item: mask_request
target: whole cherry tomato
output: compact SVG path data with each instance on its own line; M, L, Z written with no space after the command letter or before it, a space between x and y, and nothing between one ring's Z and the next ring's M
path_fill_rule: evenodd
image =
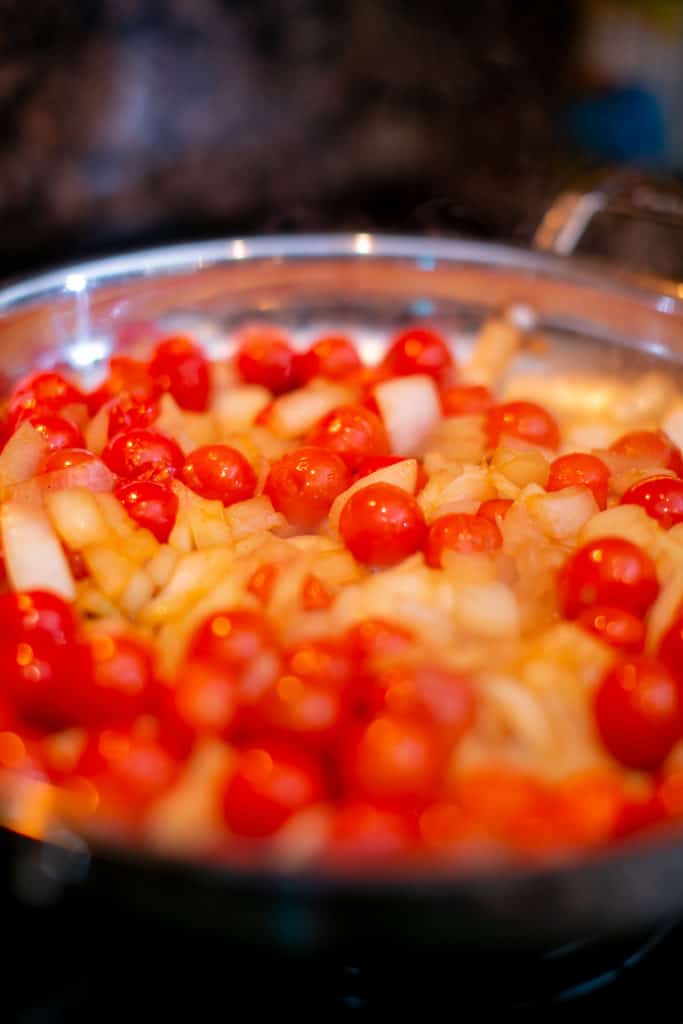
M9 401L9 427L12 432L23 419L36 415L59 414L66 406L83 403L85 399L81 392L60 374L55 372L39 372L29 376L16 385Z
M576 618L584 608L596 605L606 605L623 609L637 615L642 615L647 611L659 593L659 586L654 563L648 555L632 542L618 537L605 537L588 543L578 550L567 560L558 577L558 594L561 611L568 618Z
M683 459L680 451L662 430L651 431L644 430L626 433L610 446L610 450L628 459L641 468L660 467L671 469L679 475L683 475Z
M448 550L466 554L495 551L502 546L502 536L496 523L485 517L461 513L456 513L440 517L433 522L429 530L425 550L426 563L434 568L441 568L444 551Z
M621 498L621 504L636 504L643 508L648 515L656 520L662 528L669 529L683 521L683 479L662 475L645 478L637 482L628 489Z
M344 378L360 369L362 365L356 349L352 341L344 336L331 335L318 338L307 351L296 356L296 376L299 383L304 384L316 377L322 377L335 380Z
M202 412L207 408L210 394L210 373L208 360L200 348L189 338L181 335L164 338L156 347L149 364L149 372L159 389L170 393L180 408L196 412Z
M184 484L204 498L220 500L226 507L253 497L256 489L257 479L253 468L240 451L227 445L215 444L198 447L188 455L180 471L180 478Z
M118 435L109 442L102 453L102 459L109 469L118 476L130 480L145 478L150 478L162 481L172 479L183 466L184 456L178 444L172 439L149 429L137 428Z
M584 485L591 490L600 509L606 509L610 471L602 460L595 455L580 453L573 453L558 457L551 463L546 489L550 492L560 490L567 487Z
M419 374L427 374L436 378L441 377L445 371L453 367L454 361L449 347L440 334L430 328L416 326L400 332L392 343L383 361L383 367L392 374L400 376Z
M389 454L389 443L384 426L378 416L361 405L346 405L332 411L322 418L312 429L307 438L306 444L326 448L335 452L342 457L352 471L368 456L383 455Z
M159 414L159 404L157 399L146 392L139 391L125 392L111 401L109 408L108 437L110 439L134 429L147 428L156 420Z
M78 426L69 419L55 414L45 413L29 417L28 421L46 442L51 452L64 449L77 449L85 447L85 441L82 433Z
M427 531L422 511L414 498L399 488L388 484L377 483L364 487L352 494L342 508L339 523L339 529L342 539L357 561L376 566L389 566L395 564L422 548Z
M166 543L175 524L178 508L178 498L172 489L164 484L152 481L141 480L119 483L114 489L114 495L132 519L140 526L150 531L160 543Z
M513 401L496 406L489 411L487 419L487 434L490 447L494 448L503 443L506 436L517 438L526 442L550 449L558 449L560 442L560 430L554 418L547 410L532 402L524 401Z
M335 452L322 448L307 446L288 453L272 464L263 492L271 499L274 508L281 513L292 523L305 528L313 528L326 516L334 499L351 485L351 474L345 463Z
M295 354L286 335L277 329L268 325L250 327L242 333L241 340L237 355L237 367L242 377L246 382L263 386L275 394L280 394L297 386Z

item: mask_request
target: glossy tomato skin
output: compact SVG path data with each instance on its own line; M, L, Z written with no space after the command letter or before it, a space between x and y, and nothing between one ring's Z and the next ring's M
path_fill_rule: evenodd
M554 418L547 410L533 402L521 401L513 401L496 406L488 412L486 428L489 445L494 448L504 441L506 435L541 447L556 450L560 443L560 433L558 425Z
M400 376L418 374L427 374L437 379L453 366L453 357L447 344L438 332L426 327L415 326L403 331L397 335L388 350L383 362L383 368L394 375Z
M366 456L389 455L389 441L382 421L376 414L360 405L346 405L332 411L325 416L313 427L308 436L306 444L326 448L337 453L346 463L353 472Z
M482 516L457 513L440 517L433 522L429 530L425 550L426 563L434 568L441 568L443 553L447 550L466 554L495 551L502 546L502 536L496 523Z
M102 459L109 469L118 476L128 480L147 478L162 480L170 480L179 472L184 462L184 456L178 444L171 438L146 428L137 428L118 435L109 442L102 453Z
M639 431L629 432L618 439L610 446L610 450L630 460L635 464L645 469L652 467L659 467L671 469L681 477L683 471L683 459L680 451L661 430L651 431Z
M83 403L85 398L80 391L60 374L55 372L40 372L31 375L17 384L9 400L9 427L12 432L22 420L34 415L59 414L66 406Z
M249 610L236 609L212 614L196 629L189 646L189 656L211 661L230 669L240 678L260 662L267 662L270 666L268 682L280 671L280 663L275 636L272 629L263 615Z
M683 733L683 694L680 686L662 663L654 658L639 655L618 664L604 676L595 694L594 705L595 720L602 740L610 754L627 767L635 770L650 771L658 769Z
M290 390L297 385L295 354L285 334L275 328L263 325L249 328L243 333L237 356L237 368L243 379L248 383L261 385L276 395Z
M57 472L87 463L98 461L94 453L84 448L63 448L51 452L47 455L40 468L39 473Z
M85 447L85 441L82 433L78 426L69 419L55 414L43 413L43 414L29 417L28 421L46 442L51 452L63 449L77 449Z
M149 373L159 389L170 393L180 408L195 412L205 411L208 406L210 394L210 372L209 363L201 348L189 338L182 335L167 337L158 343L149 364Z
M479 385L460 385L443 389L440 396L443 413L445 417L487 414L493 407L495 402L492 392L486 387Z
M254 839L268 837L278 830L292 815L323 799L326 794L326 783L317 759L299 750L269 741L240 750L234 772L224 789L222 802L225 819L229 829L236 835Z
M65 644L55 643L37 635L28 639L4 639L0 645L0 688L27 724L41 728L56 729L73 724L61 705L61 695L75 677L90 678L89 647L76 642Z
M184 462L180 471L180 478L184 484L204 498L220 500L226 507L254 496L257 482L256 474L248 461L238 450L227 445L215 444L202 446L194 450Z
M270 498L274 508L288 519L290 523L306 528L313 528L326 516L335 498L350 486L352 477L346 463L335 452L311 446L305 446L283 456L272 465L264 487L264 493Z
M625 653L637 654L642 652L645 640L645 626L642 619L630 612L621 608L597 605L585 608L579 615L577 620L578 624L611 646Z
M512 499L491 499L482 503L477 511L477 515L494 523L500 529L501 522L504 520L513 503Z
M150 376L147 363L124 355L115 355L109 361L109 373L105 380L93 391L84 396L90 416L94 416L106 403L116 399L124 393L132 392L146 394L152 398L158 396L158 391L155 383Z
M378 483L362 488L354 493L344 504L339 521L339 530L344 542L356 559L362 563L381 567L395 564L422 548L427 534L427 529L421 509L413 497L395 486Z
M683 522L683 480L665 475L659 475L640 480L629 488L621 498L621 504L636 504L643 508L649 516L655 519L663 529L668 529Z
M119 483L114 489L114 495L132 519L141 527L149 530L160 543L166 543L175 524L178 508L178 498L172 489L165 484L143 480Z
M122 433L135 429L143 429L151 426L159 414L159 404L156 398L143 391L124 392L124 393L112 400L109 407L108 438L111 439Z
M362 365L355 346L351 340L344 336L331 335L318 338L307 351L296 356L296 378L301 385L316 377L338 380L343 379L361 369Z
M605 463L598 457L590 454L580 453L573 453L561 456L553 461L550 467L546 490L550 492L573 486L586 486L591 490L599 508L605 510L607 502L610 472Z
M71 644L76 638L76 623L73 611L69 604L57 595L44 591L28 591L19 593L7 593L0 595L0 641L8 640L32 642L41 641L58 644Z
M558 577L558 594L561 611L568 619L576 618L584 608L596 605L606 605L623 609L641 617L650 607L660 591L655 566L651 558L640 548L631 542L617 537L606 537L588 543L573 554L564 565Z

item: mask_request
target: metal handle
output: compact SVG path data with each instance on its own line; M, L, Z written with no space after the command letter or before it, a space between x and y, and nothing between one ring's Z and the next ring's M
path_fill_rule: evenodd
M674 183L634 171L604 172L587 188L570 190L560 194L545 214L534 235L533 244L537 249L562 255L573 254L597 213L607 213L630 217L641 217L648 220L683 229L683 190Z

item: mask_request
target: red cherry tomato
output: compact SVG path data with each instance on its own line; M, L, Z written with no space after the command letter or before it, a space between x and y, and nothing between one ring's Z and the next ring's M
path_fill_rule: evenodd
M679 609L659 643L658 658L676 678L680 678L683 683L683 615Z
M207 408L210 394L210 374L208 360L200 348L190 338L180 335L166 338L157 345L149 364L149 374L156 382L159 389L170 393L180 408L196 412L202 412Z
M286 336L275 328L263 325L250 328L243 332L237 356L237 367L242 378L249 383L264 386L274 394L280 394L297 386L295 354Z
M220 500L226 507L253 497L257 483L256 474L248 461L237 449L221 444L200 446L189 454L180 471L180 478L184 484L204 498Z
M355 469L354 480L360 479L388 466L396 464L406 460L399 456L379 455L381 456L369 456L363 459ZM420 492L428 481L427 475L422 465L418 462L417 470L416 493Z
M347 733L342 742L340 766L346 792L351 796L369 800L386 807L408 810L434 798L438 791L445 762L441 746L432 729L420 722L391 715L381 715L359 729Z
M679 523L683 522L683 479L660 475L646 478L631 486L622 496L620 504L635 504L641 507L665 529L669 529Z
M469 386L455 386L444 389L441 393L441 403L444 416L448 417L484 414L493 408L495 400L491 391L484 386L473 385Z
M629 768L648 771L658 769L683 733L683 696L679 685L661 662L651 657L639 656L620 663L605 675L595 695L594 702L595 718L603 743L612 756Z
M413 497L396 486L379 483L362 488L354 493L344 504L339 521L339 531L344 542L356 559L363 563L376 566L392 566L422 548L427 530L421 509Z
M141 729L134 728L131 732L120 729L101 729L90 733L85 747L73 770L75 776L91 780L97 789L101 805L124 821L133 821L168 790L177 779L180 769L178 757L159 737Z
M608 468L603 461L594 455L581 453L574 453L562 456L554 460L550 467L546 490L550 492L573 486L586 486L591 490L600 509L606 509L607 502L609 477L610 473Z
M29 724L53 729L71 724L65 717L60 706L59 695L73 680L83 674L88 675L89 650L86 645L75 643L56 643L46 639L43 633L27 639L4 637L0 643L0 677L2 688L20 714Z
M389 658L399 654L412 644L415 639L413 634L407 629L397 624L378 618L364 619L346 631L343 641L354 658L362 662L370 661L374 659Z
M49 453L45 458L39 470L40 473L44 473L62 471L86 463L98 461L97 457L90 451L84 448L63 448Z
M226 785L223 795L223 811L228 828L236 835L252 838L262 838L273 834L294 814L323 799L327 789L318 761L302 751L268 743L242 749L239 754L234 772Z
M31 416L28 421L45 441L51 451L64 449L85 448L85 442L82 432L71 420L61 416L46 413L41 415Z
M174 684L162 688L160 717L162 725L162 733L174 749L188 753L196 736L228 737L235 722L239 699L238 683L230 668L207 659L191 658L182 664Z
M183 467L184 459L183 452L174 440L152 430L138 428L118 435L109 442L102 453L102 460L112 472L125 479L132 480L143 477L156 479L162 482L171 479Z
M549 449L558 449L560 442L560 430L554 418L547 410L534 403L525 401L513 401L495 407L489 411L487 419L487 434L490 447L494 448L503 443L506 436L516 438Z
M368 456L389 454L389 443L384 426L377 415L360 405L347 405L332 411L325 416L312 428L307 439L307 444L322 447L334 451L342 457L352 471Z
M270 498L275 509L281 513L292 523L305 528L313 528L326 516L334 499L351 485L351 475L345 463L335 452L307 445L287 454L272 464L263 492Z
M323 860L342 869L351 866L391 862L405 857L414 849L416 837L414 828L407 816L377 806L368 802L355 801L335 807L331 830L323 854Z
M57 414L66 406L83 403L85 399L80 391L60 374L55 372L39 372L28 377L16 385L9 402L9 427L12 432L23 419L36 415Z
M0 595L0 642L5 640L61 644L70 644L75 640L76 626L75 617L71 606L60 597L52 593L41 591L30 591L21 593L7 593Z
M312 344L309 350L296 356L296 378L302 385L316 377L324 377L329 379L338 380L344 378L360 369L362 365L354 344L347 337L330 335L322 337Z
M90 727L127 725L152 709L155 695L155 683L152 654L145 645L134 637L102 633L93 637L90 643L90 655L74 674L59 687L52 699L65 723Z
M159 404L157 399L142 391L125 392L112 401L109 409L108 438L113 438L120 434L135 429L142 429L150 426L157 418L159 414Z
M564 565L558 577L558 594L560 607L566 618L576 618L584 608L596 605L605 605L620 608L642 616L655 600L659 591L655 565L650 557L632 542L616 537L606 537L588 543L573 554Z
M157 396L157 387L150 376L147 363L127 356L112 356L109 362L109 373L106 379L92 392L84 396L91 416L98 412L103 405L125 392L135 392L147 394L151 397Z
M679 475L683 474L683 460L680 450L674 445L663 431L647 431L643 430L625 434L610 446L610 450L630 460L638 466L644 469L657 466L671 469Z
M496 523L487 518L476 515L457 513L440 517L433 522L429 530L425 550L426 563L434 568L441 568L444 550L448 550L466 554L495 551L502 546L502 536Z
M260 664L268 668L266 682L270 682L280 670L280 662L276 652L276 641L272 630L263 615L247 610L228 610L213 614L200 625L192 638L189 649L190 656L215 662L231 670L239 677L250 670L256 670Z
M465 675L437 666L427 665L394 665L359 684L355 698L356 710L364 716L370 715L387 714L400 718L408 717L433 729L450 747L461 738L473 722L476 702L471 682Z
M159 482L140 480L142 481L121 482L114 489L114 495L124 508L129 516L140 526L150 531L160 543L166 543L175 524L178 508L178 498L171 488Z
M437 378L454 365L452 354L445 340L436 332L430 328L416 326L399 333L392 343L383 361L383 367L392 374L400 376L418 374L426 374Z
M482 503L477 511L477 516L488 520L495 524L499 529L504 518L505 518L513 503L512 499L491 499Z
M621 608L597 605L585 608L578 616L578 624L611 646L626 653L640 653L643 649L645 637L645 627L643 621L635 615Z

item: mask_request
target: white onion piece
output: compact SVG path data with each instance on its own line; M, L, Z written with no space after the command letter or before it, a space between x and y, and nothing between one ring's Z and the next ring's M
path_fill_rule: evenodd
M437 388L432 378L426 375L413 375L402 377L397 377L378 384L373 390L389 439L393 454L407 456L417 454L425 440L441 420L442 412Z
M76 595L75 583L65 554L58 536L48 516L40 507L11 501L3 504L0 510L0 531L8 576L13 589L18 591L43 590L54 593L72 602Z

